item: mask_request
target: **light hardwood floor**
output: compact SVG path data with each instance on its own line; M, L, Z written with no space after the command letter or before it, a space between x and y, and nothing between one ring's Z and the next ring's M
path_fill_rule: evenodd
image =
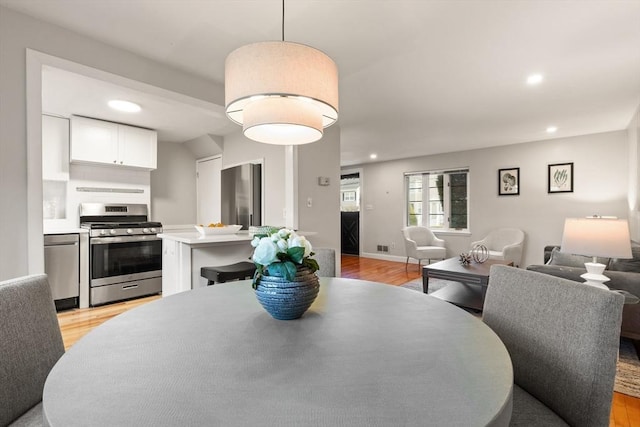
M69 310L58 314L58 318L62 332L65 348L68 348L88 332L105 321L125 311L159 298L158 295L144 298L122 302L94 308ZM417 265L411 263L406 270L404 263L377 260L348 255L342 255L342 277L354 278L382 282L396 286L421 277ZM610 423L610 427L627 427L640 426L640 399L618 393L614 393Z

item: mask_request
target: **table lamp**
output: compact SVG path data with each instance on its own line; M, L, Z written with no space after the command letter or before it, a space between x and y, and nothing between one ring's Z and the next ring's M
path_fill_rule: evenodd
M603 217L595 216L583 218L566 218L561 247L562 252L593 257L593 261L584 263L588 273L581 275L587 284L605 289L610 289L603 283L611 279L602 274L606 265L597 262L597 257L618 258L632 258L629 229L627 220L618 219L614 217Z

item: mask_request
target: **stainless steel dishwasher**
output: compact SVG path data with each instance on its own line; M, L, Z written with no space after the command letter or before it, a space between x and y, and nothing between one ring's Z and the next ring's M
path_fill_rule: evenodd
M79 293L79 234L61 234L57 235L44 235L45 272L48 276L48 279L57 310L60 310L78 307Z

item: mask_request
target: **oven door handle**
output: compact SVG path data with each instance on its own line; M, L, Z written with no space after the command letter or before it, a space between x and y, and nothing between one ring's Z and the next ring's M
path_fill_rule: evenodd
M143 235L138 236L126 236L104 237L93 237L88 240L91 245L96 244L127 243L128 242L154 241L161 240L158 236Z

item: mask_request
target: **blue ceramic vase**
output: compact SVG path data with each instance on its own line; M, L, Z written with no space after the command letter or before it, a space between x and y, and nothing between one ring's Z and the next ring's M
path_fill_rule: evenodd
M316 297L319 291L319 280L316 274L306 267L298 266L296 275L294 279L290 281L283 277L271 276L261 276L255 291L258 300L264 308L273 318L281 320L288 320L300 318L312 304Z

